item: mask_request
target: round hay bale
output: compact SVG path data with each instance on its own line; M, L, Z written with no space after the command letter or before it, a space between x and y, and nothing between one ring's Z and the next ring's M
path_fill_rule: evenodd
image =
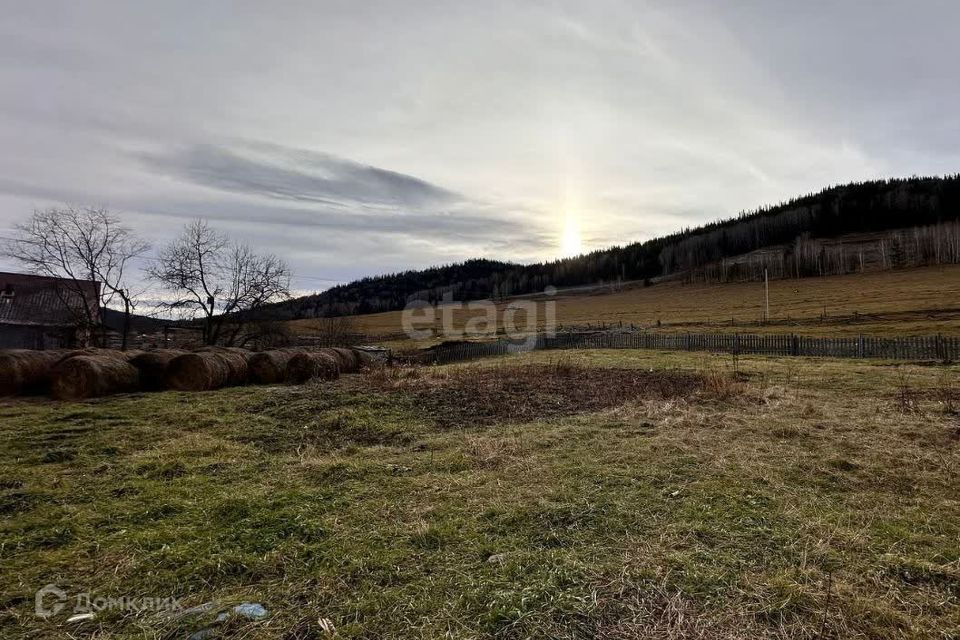
M327 355L333 359L336 362L339 373L348 373L343 367L349 367L350 362L344 356L341 352L333 348L322 348L317 351L317 353L322 353Z
M254 384L275 384L283 382L286 378L286 369L291 358L302 351L297 349L275 349L251 354L247 361L250 372L250 381Z
M143 352L139 350L134 350L122 351L117 349L95 348L89 348L61 351L59 360L62 361L72 357L84 355L116 358L125 360L129 360Z
M78 355L59 362L53 368L51 384L51 393L55 399L74 400L138 390L139 385L139 374L136 368L122 358L94 355Z
M332 353L326 353L327 349L315 352L299 352L291 356L286 366L286 379L291 383L301 384L311 379L316 378L327 380L339 378L339 363Z
M174 358L169 362L163 382L167 388L188 391L212 390L227 386L241 385L247 382L249 373L246 357L238 353L205 350L199 352L183 354Z
M24 350L6 350L0 352L0 396L46 393L48 391L53 367L62 357L63 351L59 350L42 351Z
M360 368L360 358L353 349L340 347L331 348L320 351L331 352L338 361L340 373L356 373Z
M380 362L373 353L363 350L354 348L353 350L357 357L360 370L364 369L380 364Z
M208 345L193 350L193 352L198 353L208 352L213 353L232 353L247 356L251 355L252 351L238 347L229 347L212 345Z
M97 349L91 348L85 348L81 349L74 349L61 351L57 362L63 361L72 357L87 355L96 355Z
M245 350L241 350L236 352L231 352L219 354L220 357L226 361L229 372L227 386L235 386L249 383L249 373L248 358L251 352Z
M226 386L242 385L249 382L249 369L248 365L249 359L254 352L244 348L236 347L214 346L208 346L194 351L200 353L206 352L219 354L224 357L228 365L229 371L228 382Z
M207 351L183 354L172 359L168 364L164 379L164 386L171 389L189 391L198 391L214 389L224 386L229 378L229 368L224 360L218 354Z
M171 361L175 358L186 353L185 351L169 349L171 350L158 350L143 352L132 357L129 361L139 372L141 388L145 390L160 390L165 388L165 375Z

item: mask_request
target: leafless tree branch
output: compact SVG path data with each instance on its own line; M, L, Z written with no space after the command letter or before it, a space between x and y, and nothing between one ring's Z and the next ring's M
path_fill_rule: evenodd
M28 221L15 226L16 237L1 248L3 254L20 262L29 271L41 275L63 279L69 295L58 292L66 306L75 316L77 324L93 330L101 326L100 308L119 300L124 305L125 319L122 345L126 347L131 312L136 305L136 295L131 293L126 282L126 273L129 262L149 250L149 244L139 238L114 215L103 207L67 207L35 211ZM88 287L82 285L83 280L100 282L99 299L94 299ZM67 298L82 300L82 305L71 304Z
M216 344L222 340L232 343L239 330L229 335L223 335L223 328L228 318L235 329L243 324L247 313L268 303L289 297L290 271L285 262L275 256L256 254L248 245L231 243L226 236L210 227L205 220L196 220L186 225L179 237L161 249L156 263L147 269L147 275L164 289L174 294L173 300L162 303L166 309L179 311L203 320L203 333L205 344Z

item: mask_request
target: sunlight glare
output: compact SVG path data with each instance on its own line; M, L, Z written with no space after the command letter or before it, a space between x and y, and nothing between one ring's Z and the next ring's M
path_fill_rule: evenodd
M569 257L578 255L582 253L582 241L579 223L575 215L568 213L566 217L565 223L561 240L561 252L563 257Z

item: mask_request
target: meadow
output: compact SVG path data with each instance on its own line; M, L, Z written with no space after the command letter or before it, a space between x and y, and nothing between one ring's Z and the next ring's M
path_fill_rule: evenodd
M790 333L821 336L887 335L960 335L960 265L951 265L850 275L770 281L770 320L764 323L764 292L762 283L696 284L666 283L645 287L636 283L623 288L611 287L582 292L561 293L555 296L557 321L561 325L625 325L650 330L695 332ZM372 335L387 335L402 331L400 311L356 316L356 330ZM297 320L290 324L296 332L306 334L316 332L319 322L314 320ZM463 327L473 315L465 309L453 313L455 327ZM503 312L512 302L498 304L498 321L502 327Z
M397 367L318 384L229 388L211 392L130 394L83 402L7 399L0 404L0 626L3 637L184 638L198 632L225 638L840 638L953 638L960 632L960 367L869 362L602 350L531 353L444 367ZM65 612L46 621L34 615L34 593L47 583L102 596L175 597L194 613L101 611L93 620L67 624ZM239 602L262 603L266 618L216 620L217 613Z

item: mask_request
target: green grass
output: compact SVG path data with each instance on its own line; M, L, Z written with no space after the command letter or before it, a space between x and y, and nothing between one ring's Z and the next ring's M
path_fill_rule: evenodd
M0 406L0 627L12 637L182 638L208 624L219 608L243 601L262 602L271 613L265 621L231 621L220 628L222 637L324 638L319 619L330 619L341 638L822 637L948 638L960 633L960 506L958 499L960 369L855 362L740 358L741 381L732 381L730 357L680 353L593 351L561 354L544 352L371 380L353 377L318 386L241 388L201 394L163 393L124 396L83 403L8 400ZM599 412L561 415L540 422L458 427L417 402L416 390L483 367L558 362L568 365L721 372L717 389L679 398L634 400ZM188 607L216 600L218 609L194 617L111 612L79 625L34 617L35 590L50 583L103 596L176 596Z

